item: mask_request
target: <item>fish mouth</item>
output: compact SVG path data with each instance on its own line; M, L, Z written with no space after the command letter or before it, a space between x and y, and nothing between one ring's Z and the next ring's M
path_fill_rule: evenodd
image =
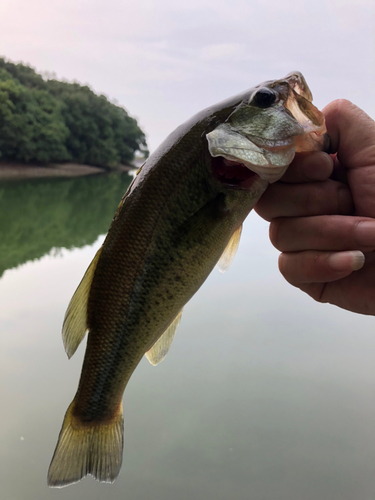
M295 136L289 136L281 138L266 138L240 133L227 123L223 123L206 135L209 152L212 158L222 158L218 165L213 163L216 177L227 185L236 186L246 190L250 185L250 179L260 178L271 183L275 182L282 177L294 157L295 151Z
M251 170L242 163L237 161L228 160L222 156L212 157L212 171L215 178L227 187L247 190L251 189L256 181L260 179L259 175Z

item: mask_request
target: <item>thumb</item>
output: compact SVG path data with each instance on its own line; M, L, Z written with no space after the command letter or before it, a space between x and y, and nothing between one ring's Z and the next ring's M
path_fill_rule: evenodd
M336 153L341 166L347 170L348 182L352 193L357 215L375 217L375 122L362 110L348 100L340 99L332 102L323 109L326 120L327 131L331 141L332 152Z
M332 102L325 107L323 111L326 121L327 130L331 140L332 153L337 152L340 163L348 169L371 165L375 166L375 122L361 109L349 101L344 99L340 99Z

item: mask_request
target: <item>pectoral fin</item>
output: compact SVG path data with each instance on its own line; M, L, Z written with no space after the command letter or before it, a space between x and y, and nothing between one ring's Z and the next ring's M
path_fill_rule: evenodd
M101 252L101 247L97 252L69 303L64 320L62 332L63 341L66 352L69 358L73 355L86 334L87 328L87 303L93 277Z
M181 320L182 310L181 310L171 324L159 338L151 348L145 354L150 363L155 366L161 362L166 356L169 350L176 332L178 326Z
M238 249L239 244L242 230L242 223L236 230L233 234L217 264L218 270L222 273L226 272L230 266L235 256Z

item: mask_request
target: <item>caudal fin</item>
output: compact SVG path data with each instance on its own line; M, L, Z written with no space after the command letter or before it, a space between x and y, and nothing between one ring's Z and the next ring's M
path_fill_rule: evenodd
M123 419L122 406L114 419L109 422L95 422L85 423L73 416L72 411L74 404L74 400L67 410L54 454L48 472L48 486L53 487L63 487L76 482L89 474L101 482L113 482L118 475L122 464L123 440Z

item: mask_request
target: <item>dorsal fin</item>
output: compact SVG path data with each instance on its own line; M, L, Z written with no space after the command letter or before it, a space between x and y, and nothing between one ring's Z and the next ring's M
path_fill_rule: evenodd
M145 355L151 364L155 366L161 362L166 356L169 350L176 332L178 326L181 320L182 310L181 310L169 326L150 349L145 353Z
M87 303L93 277L101 252L101 248L100 248L93 259L85 273L85 274L71 299L65 314L62 332L63 341L66 352L69 358L73 355L86 334L87 328Z
M232 236L224 251L217 264L218 269L222 273L226 272L230 266L235 256L238 249L239 244L242 230L242 223L235 231Z

